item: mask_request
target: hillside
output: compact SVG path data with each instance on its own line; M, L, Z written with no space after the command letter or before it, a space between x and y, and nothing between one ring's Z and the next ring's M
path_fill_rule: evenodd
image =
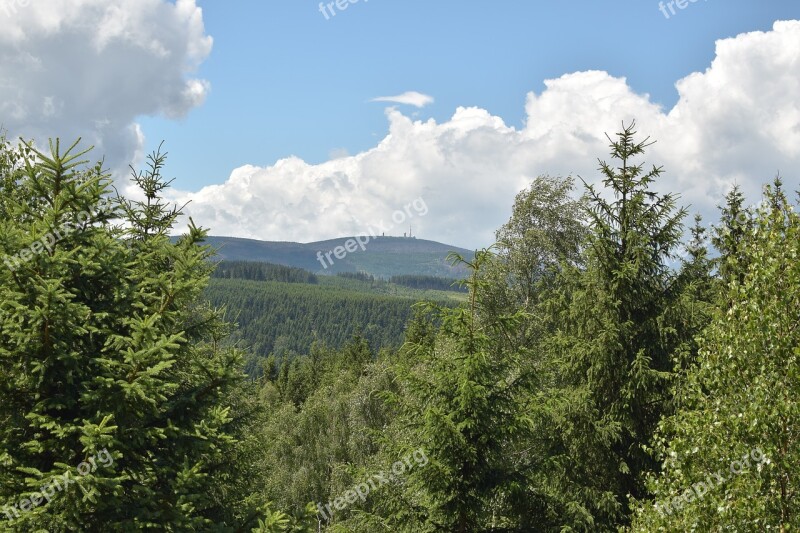
M323 241L308 243L262 241L228 237L208 237L207 242L218 250L218 259L233 261L260 261L305 269L319 275L329 275L341 272L365 272L379 278L403 275L427 275L459 279L466 273L462 267L451 267L446 258L452 250L466 257L472 257L473 251L423 239L397 237L373 237L364 246L345 254L340 253L341 259L337 259L333 252L339 247L345 247L348 241L356 237L346 237ZM330 260L325 259L326 254Z
M446 306L454 306L465 299L463 294L450 292L412 289L380 280L368 282L334 276L321 276L318 283L294 283L217 278L211 279L205 295L215 307L226 307L230 319L235 321L238 326L231 340L241 345L250 354L246 369L249 373L257 373L258 361L273 353L280 358L307 353L313 341L318 340L333 348L340 348L356 334L360 334L375 351L385 348L397 348L402 344L405 327L412 315L412 307L417 301L428 300Z

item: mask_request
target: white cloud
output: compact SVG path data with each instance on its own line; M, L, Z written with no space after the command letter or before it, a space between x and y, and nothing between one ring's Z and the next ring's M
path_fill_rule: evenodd
M385 96L373 98L371 102L383 102L401 104L414 106L418 108L424 107L434 102L434 97L413 91L409 91L399 95L393 96Z
M790 189L797 189L800 167L800 21L776 22L772 31L749 33L717 42L716 58L705 72L692 74L676 84L681 99L669 112L650 101L647 95L636 94L623 79L601 72L578 72L547 81L544 92L528 94L526 125L517 130L481 108L459 108L447 122L417 121L390 107L386 112L390 132L376 147L359 154L312 165L294 157L265 168L249 166L235 170L227 182L192 193L176 194L177 200L193 200L187 211L216 235L229 235L270 240L312 240L361 233L383 221L390 224L392 212L421 196L429 207L427 216L413 220L415 235L467 247L491 244L494 230L507 219L515 194L539 174L579 175L590 182L598 182L597 158L608 159L608 141L604 134L618 131L622 122L636 118L639 132L658 141L647 153L647 163L664 165L666 173L657 188L682 194L682 202L716 221L716 206L733 183L741 184L754 201L762 183L769 181L780 169ZM407 226L393 231L401 235Z
M210 87L206 81L191 78L192 73L211 51L212 41L205 33L201 11L192 0L116 0L2 0L0 7L0 80L0 121L11 137L21 136L42 141L48 136L59 136L68 141L82 135L85 143L96 145L95 158L104 157L111 168L118 169L137 159L142 147L143 135L135 120L142 115L182 116L203 102Z

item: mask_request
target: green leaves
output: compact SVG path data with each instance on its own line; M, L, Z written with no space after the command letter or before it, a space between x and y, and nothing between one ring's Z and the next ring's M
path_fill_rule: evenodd
M797 349L800 344L800 331L797 327L797 310L800 306L800 217L788 203L778 180L774 187L766 187L764 200L754 217L742 219L751 229L735 241L727 240L734 232L717 234L722 247L725 285L711 324L702 337L698 362L687 369L684 408L663 422L656 449L665 466L662 475L652 475L649 486L656 496L655 505L641 503L634 530L651 531L661 528L708 531L721 529L790 531L800 526L796 492L793 488L800 463L800 444L794 422L800 413ZM675 509L667 516L660 512L680 493L720 469L732 468L755 449L767 458L726 476L726 482ZM738 211L739 197L734 194L723 214L723 219ZM725 223L732 228L738 227L735 218Z

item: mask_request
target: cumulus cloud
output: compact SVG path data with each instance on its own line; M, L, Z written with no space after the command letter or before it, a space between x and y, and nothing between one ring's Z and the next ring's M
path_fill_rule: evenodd
M657 188L679 194L692 211L705 213L707 220L716 220L716 206L735 182L755 199L762 185L780 171L791 188L797 188L800 171L800 21L776 22L772 31L747 33L717 42L715 59L705 72L693 73L675 84L680 97L673 109L666 110L630 88L624 78L616 78L604 72L577 72L547 81L545 91L527 95L525 127L517 129L481 108L458 108L450 119L444 122L414 120L393 108L386 109L389 132L377 146L364 152L313 165L292 156L266 168L247 166L234 170L227 182L194 192L176 193L176 201L193 201L186 210L215 234L274 240L308 241L364 232L378 224L391 225L391 214L421 196L429 208L428 215L411 220L415 235L467 247L483 246L493 242L493 231L508 218L514 195L539 174L580 176L591 184L599 181L597 157L608 159L608 141L604 134L619 131L622 122L636 118L639 132L658 141L647 153L647 162L664 166L666 173ZM408 230L393 227L395 236Z
M192 0L116 0L1 0L0 6L0 81L0 124L14 137L32 138L40 142L51 136L73 139L79 136L96 147L95 157L105 156L107 165L118 171L140 157L144 134L135 122L137 116L149 115L180 117L203 102L209 90L209 82L192 78L192 74L210 52L213 40L205 34L201 11Z
M410 105L419 108L424 107L434 102L434 97L413 91L409 91L399 95L393 96L385 96L373 98L371 102L383 102Z

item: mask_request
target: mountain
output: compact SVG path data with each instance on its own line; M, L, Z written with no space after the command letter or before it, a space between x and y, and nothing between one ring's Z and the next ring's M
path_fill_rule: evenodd
M460 279L467 273L463 266L451 267L446 258L450 252L456 252L469 259L473 257L473 251L432 241L414 238L398 237L346 237L310 243L274 242L228 237L212 237L207 237L207 242L218 250L218 259L233 261L259 261L305 269L320 275L331 275L341 272L364 272L383 279L399 275L426 275Z

